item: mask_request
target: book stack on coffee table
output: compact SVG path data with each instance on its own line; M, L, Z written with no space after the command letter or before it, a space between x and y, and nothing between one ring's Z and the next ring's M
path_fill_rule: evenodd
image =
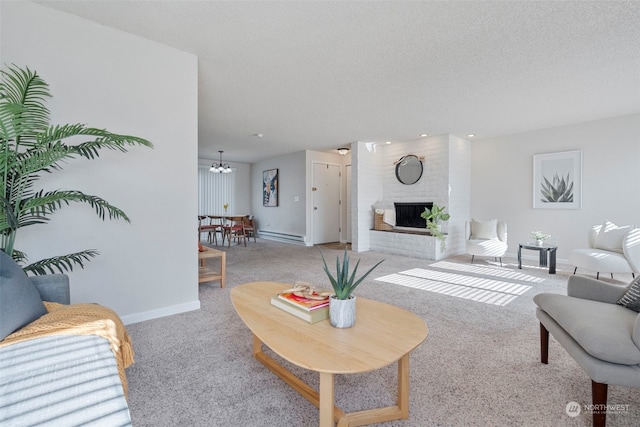
M291 314L312 324L329 318L329 297L321 297L316 293L310 298L298 295L293 292L283 292L271 298L271 304Z

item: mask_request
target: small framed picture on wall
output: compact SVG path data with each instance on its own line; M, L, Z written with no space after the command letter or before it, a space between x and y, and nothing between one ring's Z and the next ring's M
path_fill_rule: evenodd
M279 186L278 177L278 169L271 169L263 172L263 206L268 207L278 207L278 184Z

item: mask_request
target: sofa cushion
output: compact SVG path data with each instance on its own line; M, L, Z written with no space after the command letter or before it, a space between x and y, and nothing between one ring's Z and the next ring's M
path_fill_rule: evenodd
M12 258L4 252L0 251L0 340L17 330L37 319L47 312L45 307L41 300L40 295L37 289L28 278L26 274Z
M534 296L534 302L551 317L588 353L595 358L609 362L627 365L640 364L640 350L635 344L632 337L634 326L638 313L618 305L572 297L558 294L543 293Z
M622 306L635 311L636 312L640 312L640 275L631 282L627 291L620 299L617 303Z
M480 239L497 239L497 219L493 219L484 221L478 221L474 219L471 219L471 240Z
M609 221L605 221L600 230L596 238L595 244L594 248L621 253L623 252L622 245L623 240L627 233L635 227L630 225L624 226L619 226Z

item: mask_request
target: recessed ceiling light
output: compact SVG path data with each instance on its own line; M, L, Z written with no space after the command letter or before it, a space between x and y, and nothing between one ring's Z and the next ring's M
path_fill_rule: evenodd
M261 138L264 136L262 133L256 133L252 136L255 136Z
M391 144L391 141L386 141L385 144Z
M466 136L472 138L476 136L475 134L469 134Z
M424 137L430 136L428 134L424 133L419 136Z

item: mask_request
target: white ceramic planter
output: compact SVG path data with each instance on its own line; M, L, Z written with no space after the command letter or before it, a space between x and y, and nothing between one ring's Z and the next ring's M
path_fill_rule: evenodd
M356 318L356 297L352 295L349 299L343 300L337 299L333 294L330 298L329 311L330 324L337 328L349 328L354 326Z

